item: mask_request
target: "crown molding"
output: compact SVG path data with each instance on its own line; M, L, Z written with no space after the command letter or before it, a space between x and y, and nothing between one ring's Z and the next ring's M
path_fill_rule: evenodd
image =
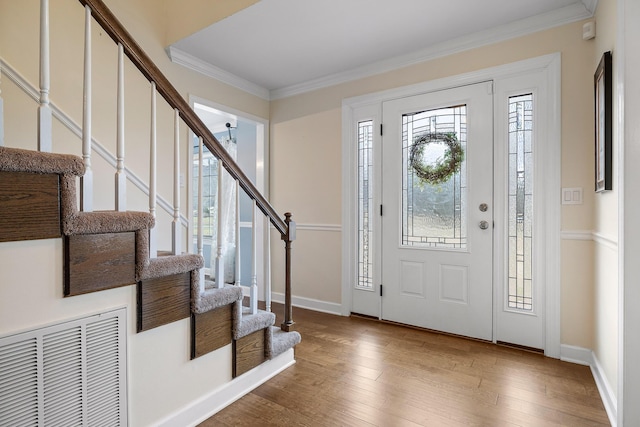
M172 62L201 73L266 100L276 100L380 74L442 57L526 35L593 17L598 0L582 0L575 3L556 10L462 37L434 45L422 50L342 72L332 74L305 82L277 89L269 90L265 88L195 57L177 48L171 46L166 49L168 55Z
M592 16L595 13L598 1L599 0L581 0L585 7Z
M270 100L270 95L269 90L263 87L224 70L170 45L166 50L168 56L172 62L220 81L229 85L266 100Z
M363 78L391 71L446 56L552 28L592 17L593 13L582 3L576 3L559 9L497 27L489 30L478 32L462 37L434 45L426 49L381 61L351 70L330 75L303 83L277 89L271 91L271 100L280 99ZM586 3L594 3L598 0L581 0Z

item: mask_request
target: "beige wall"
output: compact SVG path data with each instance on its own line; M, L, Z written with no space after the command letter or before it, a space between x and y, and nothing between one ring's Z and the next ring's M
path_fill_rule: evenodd
M615 101L617 88L614 71L613 92L613 178L613 190L594 194L594 230L602 239L597 239L595 244L594 281L595 302L594 311L594 352L602 366L613 391L617 396L618 386L618 267L618 190L617 186L618 166L617 162L618 156L617 137L619 131L616 126L618 113ZM603 53L610 50L616 56L617 4L616 0L599 0L595 16L597 35L595 42L595 50L591 59L591 68L594 72Z
M0 335L122 307L127 309L129 395L130 425L141 426L151 425L231 381L231 348L228 346L190 362L190 326L188 318L144 333L136 333L136 304L135 285L103 292L69 298L62 298L62 239L51 240L0 244ZM107 4L185 98L192 94L265 119L269 116L269 103L256 97L171 63L164 50L167 19L165 11L156 0L106 0ZM82 123L83 8L77 0L56 0L51 2L51 100L77 123ZM0 0L0 56L34 85L38 85L38 41L39 1ZM93 134L111 153L115 153L116 45L93 23ZM143 181L148 181L150 86L130 63L125 64L125 117L126 163ZM37 105L3 75L0 86L5 109L5 142L6 146L36 149ZM160 195L171 201L173 113L159 98L158 115L158 178ZM92 165L97 174L95 209L114 209L113 168L95 155ZM53 131L55 151L81 155L81 141L54 119ZM170 216L160 211L157 228L166 231L160 238L160 249L169 249ZM129 209L148 210L148 202L129 184ZM187 130L182 124L181 141L183 151L182 173L187 177ZM186 186L183 190L182 212L186 215ZM28 301L29 311L20 302Z
M474 71L555 52L562 53L562 187L583 187L585 199L582 205L562 207L562 229L566 231L592 230L594 225L593 206L593 175L592 86L594 41L582 41L582 21L560 27L418 64L398 70L271 102L272 145L271 150L272 199L279 210L290 210L298 222L304 224L333 224L341 206L341 126L341 101L346 98ZM591 268L593 257L591 242L569 241L562 245L562 343L588 348L593 345L593 272ZM335 263L335 254L341 252L341 242L336 238L331 246L327 240L323 245L302 243L302 239L320 240L316 231L314 236L299 232L299 241L294 242L296 278L293 283L295 295L340 303L341 263ZM320 277L309 273L296 264L300 259L302 263L317 263L327 271ZM292 173L281 165L287 165L302 173ZM313 197L318 188L322 197ZM275 263L274 272L280 274ZM274 274L274 284L279 281Z

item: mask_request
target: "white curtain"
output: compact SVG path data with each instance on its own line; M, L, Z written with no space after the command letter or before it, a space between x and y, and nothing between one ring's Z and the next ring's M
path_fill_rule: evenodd
M218 179L222 179L222 254L224 261L224 283L235 283L235 257L236 245L235 241L236 229L236 186L235 181L224 168L218 168ZM227 137L222 139L221 143L233 159L237 160L237 146L235 138L229 138ZM213 228L213 242L214 246L211 252L211 266L214 266L217 255L218 240L217 233L217 222ZM217 221L217 197L214 217L215 215ZM211 276L214 277L216 273L212 267Z

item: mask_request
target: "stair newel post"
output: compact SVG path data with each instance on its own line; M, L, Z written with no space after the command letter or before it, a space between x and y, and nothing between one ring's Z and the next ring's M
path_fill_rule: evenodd
M40 14L40 96L38 112L38 150L44 152L52 152L52 114L49 97L50 87L50 43L49 10L49 0L40 0L41 9Z
M217 249L215 263L215 279L216 287L220 289L224 287L224 270L223 247L222 233L223 231L223 187L224 167L221 159L218 159L217 194L217 222L216 241Z
M291 288L291 243L296 239L296 223L291 220L292 213L287 212L285 215L285 222L287 225L287 231L286 235L282 235L282 240L285 240L285 294L284 321L281 325L281 330L288 332L294 329Z
M172 252L175 256L181 254L182 237L180 219L180 191L179 186L180 164L180 144L179 140L180 134L179 124L180 118L179 110L176 108L174 111L174 152L173 199L173 209L172 234Z
M120 42L118 45L118 67L117 90L117 152L116 154L117 160L115 180L115 210L120 211L126 211L126 172L124 167L125 151L125 133L124 116L125 112L124 95L124 50L123 46Z
M240 241L240 186L238 181L235 181L236 190L235 199L235 279L234 281L236 286L241 286L241 264Z
M204 219L204 208L203 204L204 200L203 195L204 195L203 186L203 139L200 135L198 138L198 185L197 189L198 193L198 200L197 215L198 219L197 232L197 251L198 255L203 256L203 241ZM199 271L199 290L202 295L205 289L205 272L203 267Z
M155 82L151 82L151 116L150 139L150 169L149 192L149 210L151 215L156 219L157 189L157 119L157 115L156 86ZM148 231L150 232L150 258L157 258L157 232L155 227Z
M83 118L82 141L82 156L85 168L85 174L81 177L80 194L80 209L85 212L89 212L93 211L93 172L91 162L92 140L92 63L91 10L88 4L85 8L85 29L84 52L83 102Z
M252 257L251 276L250 299L250 306L251 314L256 314L258 309L257 305L258 301L257 270L257 236L256 209L257 209L255 200L253 200L252 207Z

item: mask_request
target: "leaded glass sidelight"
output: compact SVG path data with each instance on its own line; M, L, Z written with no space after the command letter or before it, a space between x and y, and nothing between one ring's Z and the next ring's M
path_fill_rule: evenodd
M533 94L509 97L509 125L508 129L509 149L509 171L508 184L509 188L508 215L509 232L508 251L509 260L508 275L508 308L526 311L533 311L532 266L533 179Z
M358 279L356 287L360 288L369 289L373 289L373 250L372 246L373 240L373 164L373 121L369 120L358 123L358 236Z
M467 231L466 208L467 203L466 162L465 157L467 142L466 105L457 106L405 114L402 118L402 148L403 152L402 169L402 246L443 249L465 249L467 245ZM424 178L424 170L443 170L439 178ZM456 149L458 154L457 168L446 167Z

